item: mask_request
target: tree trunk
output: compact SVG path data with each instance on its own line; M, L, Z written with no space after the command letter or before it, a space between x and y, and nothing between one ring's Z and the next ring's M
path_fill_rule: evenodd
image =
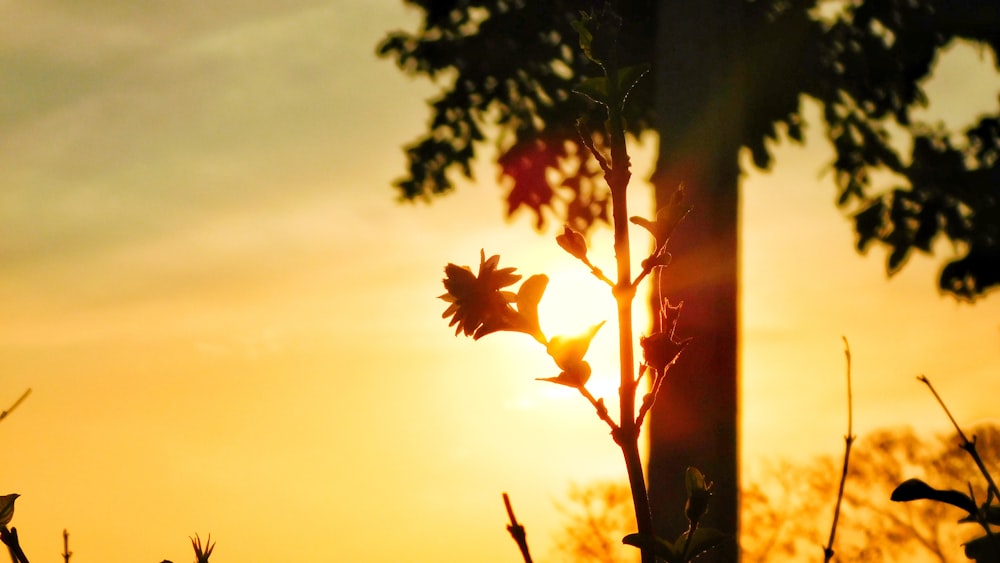
M695 337L668 375L650 418L649 490L656 534L672 540L688 527L684 512L685 493L684 476L687 466L698 467L714 485L712 501L702 524L735 534L738 530L738 206L738 157L743 111L739 0L711 0L698 2L659 2L656 62L656 105L660 143L657 167L653 179L658 209L682 183L692 211L675 232L668 248L674 258L661 279L662 296L684 304L677 329L679 337ZM736 561L738 551L735 541L698 561Z

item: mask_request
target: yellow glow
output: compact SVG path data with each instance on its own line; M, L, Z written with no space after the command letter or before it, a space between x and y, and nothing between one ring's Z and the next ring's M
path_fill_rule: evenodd
M616 310L608 287L525 220L505 221L501 194L488 179L426 206L394 205L391 183L403 170L401 147L425 128L427 84L410 82L389 61L375 61L371 48L390 27L413 28L415 15L395 1L305 7L274 2L246 10L127 9L105 2L76 11L39 2L0 3L0 19L11 23L0 41L6 52L20 54L0 169L3 273L0 278L0 410L30 387L32 395L0 424L0 439L7 454L1 494L20 492L14 519L29 557L55 553L67 527L75 562L190 561L189 536L213 534L218 561L513 561L518 555L508 535L500 492L509 492L540 560L550 560L551 535L563 522L552 501L563 498L571 483L622 475L622 457L590 405L572 389L535 380L558 371L541 346L523 334L497 334L476 342L453 335L442 318L442 268L447 262L476 265L481 247L523 275L546 273L551 280L539 313L546 335L574 334L605 320L586 357L594 369L588 387L616 415L619 372ZM938 296L932 287L937 262L920 258L887 283L880 251L859 258L828 179L815 176L830 158L817 125L806 149L779 147L773 174L747 173L743 198L743 453L749 459L840 451L844 423L842 334L850 338L854 357L856 432L891 424L946 425L913 376L927 372L963 422L996 415L993 386L1000 347L998 296L967 307ZM649 215L647 178L655 146L651 137L633 153L632 214ZM607 228L591 238L591 259L614 278L614 257ZM649 324L643 292L634 305L636 341ZM496 170L487 161L476 167L476 178L492 179ZM962 94L992 87L960 88L948 107L963 107ZM646 247L648 236L634 228L633 250Z
M580 333L588 327L603 321L614 324L616 312L614 300L609 286L589 273L587 268L581 263L572 263L547 273L550 281L539 311L542 326L548 337L559 335L570 335Z

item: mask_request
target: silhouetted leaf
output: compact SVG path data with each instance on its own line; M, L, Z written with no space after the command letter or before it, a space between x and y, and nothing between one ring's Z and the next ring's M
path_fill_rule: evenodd
M567 361L566 366L560 374L554 377L542 378L536 378L537 380L550 382L574 388L580 388L585 386L590 377L592 370L588 362L581 360L568 362Z
M576 230L572 229L569 225L565 225L562 233L556 237L557 244L568 253L580 260L586 261L588 249L586 240L584 236Z
M564 369L571 363L582 360L588 349L591 341L599 330L606 322L602 322L592 326L583 333L575 336L557 336L552 338L547 347L547 351L554 360L558 366Z
M592 326L582 334L574 336L555 336L548 342L547 349L548 354L552 357L558 367L564 370L556 377L538 379L573 387L579 387L585 385L591 374L591 366L583 360L591 341L599 330L605 323L603 322Z
M892 249L887 260L887 270L890 275L895 274L906 261L909 254L909 246L901 244L900 245Z
M6 526L13 519L15 501L21 495L14 493L16 494L9 494L0 496L0 526Z
M921 480L913 478L905 481L896 487L890 496L891 500L899 502L905 502L924 499L947 503L962 509L973 515L978 509L973 500L963 493L953 490L946 490L936 489L928 485Z
M883 227L883 217L885 209L884 202L880 199L876 199L862 210L854 215L855 225L856 231L858 235L857 247L858 251L862 252L866 250L869 243L879 237Z
M682 563L682 556L679 552L680 546L676 546L672 543L665 539L644 534L633 533L624 537L622 541L625 544L635 546L642 550L652 550L657 557L664 559L668 563Z
M657 250L666 245L676 227L690 212L692 207L685 202L685 191L683 186L679 186L673 193L668 203L657 210L654 222L639 216L630 217L630 222L646 229L653 235Z
M596 63L601 63L600 59L594 54L592 49L594 38L593 32L590 29L593 23L593 16L585 12L580 14L580 18L571 22L573 29L577 32L579 41L579 46L588 59Z
M1000 525L1000 506L995 505L991 505L985 508L985 518L988 523L996 525Z
M966 543L964 547L964 552L967 557L974 560L978 563L995 563L1000 560L1000 535L986 535L974 539Z
M548 277L542 273L530 277L521 284L516 296L517 310L526 323L525 331L544 344L546 340L544 335L539 326L538 306L549 281Z
M707 481L702 473L696 468L692 467L688 467L685 474L685 486L687 493L687 499L685 505L685 514L689 522L695 524L700 521L701 517L707 512L709 500L711 496L710 490L712 483Z

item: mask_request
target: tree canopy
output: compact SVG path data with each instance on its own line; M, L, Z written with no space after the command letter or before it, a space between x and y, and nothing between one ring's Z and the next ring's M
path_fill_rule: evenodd
M1000 284L1000 112L983 116L960 132L915 118L929 101L924 88L944 47L957 40L973 42L996 58L1000 52L1000 2L985 0L704 0L698 2L639 0L411 0L425 17L416 32L391 32L378 47L380 55L393 57L404 71L430 77L439 87L427 131L406 148L409 173L396 184L405 199L424 199L453 190L454 171L471 177L471 164L488 138L495 140L509 215L527 208L541 227L553 217L580 230L609 219L610 191L597 180L601 171L586 143L605 153L607 140L593 124L607 119L599 105L575 93L588 78L603 74L580 50L574 23L586 12L615 25L615 34L594 29L594 38L613 36L619 69L649 63L649 72L630 91L623 112L627 133L656 132L659 147L653 182L655 207L664 207L681 184L693 211L670 241L671 265L655 282L665 297L685 303L678 331L693 341L664 383L649 417L649 502L657 536L671 537L687 525L674 505L683 498L685 467L696 466L715 483L710 526L723 530L738 530L739 338L738 153L748 150L756 167L772 165L770 145L785 137L801 143L806 122L803 101L810 98L822 106L822 127L836 154L832 163L840 207L853 217L859 251L880 244L888 249L887 272L897 273L912 253L942 249L941 241L951 242L952 252L944 256L938 286L958 299L973 300ZM719 562L737 558L733 551L713 553Z
M985 115L962 131L949 131L939 124L914 120L912 111L929 103L923 87L942 48L955 40L974 41L992 52L995 62L1000 48L1000 4L989 0L873 0L839 3L810 0L742 0L728 3L738 14L734 31L741 48L721 71L739 77L740 145L749 149L756 165L765 169L772 163L768 145L784 132L791 140L802 141L804 96L822 104L824 127L837 155L833 164L840 203L854 218L859 251L878 243L888 246L887 272L898 272L913 251L929 252L941 236L954 244L954 253L943 258L939 287L960 299L974 299L1000 283L1000 114ZM573 92L584 78L598 71L579 51L572 23L584 10L597 9L605 2L582 0L531 2L522 0L409 0L425 14L420 30L391 32L378 47L379 54L394 57L404 71L430 76L440 87L440 95L430 102L433 114L427 131L406 149L410 171L397 184L404 199L425 198L452 190L451 169L471 177L471 165L488 134L498 140L500 173L506 178L508 214L526 208L535 214L539 228L549 216L581 229L607 219L608 194L595 179L600 171L582 142L576 123L581 116L600 117L594 104ZM612 2L623 23L617 50L623 66L652 62L658 32L655 1L636 0ZM655 129L655 75L638 82L627 104L627 129L634 134ZM872 180L876 171L891 172L894 182L885 185ZM694 92L690 104L700 103Z

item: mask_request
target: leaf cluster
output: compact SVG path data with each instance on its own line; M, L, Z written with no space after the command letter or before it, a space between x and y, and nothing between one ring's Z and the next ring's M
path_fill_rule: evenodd
M935 241L942 237L952 242L956 253L945 261L938 283L941 290L970 301L1000 284L1000 211L995 193L1000 182L1000 114L983 116L961 133L913 120L912 111L929 103L922 88L941 49L956 40L974 41L1000 55L1000 4L983 2L954 3L941 1L911 2L895 1L867 2L849 9L828 30L828 83L814 95L825 104L825 118L829 137L837 152L835 166L841 206L856 201L858 208L854 215L858 251L866 251L873 241L888 246L887 269L890 275L898 272L914 250L929 254ZM888 171L899 183L873 194L872 172ZM893 138L889 128L905 132L910 139ZM897 146L911 146L907 155Z
M528 208L542 227L546 212L559 208L561 217L581 230L597 221L606 221L609 196L597 183L599 171L588 149L578 137L575 123L580 116L596 115L597 105L573 93L582 74L594 74L595 66L578 48L572 22L579 18L579 12L597 2L437 1L426 0L411 2L424 10L425 22L417 33L399 31L389 34L377 48L380 55L394 57L401 68L410 73L424 74L442 83L440 96L429 102L432 114L427 132L405 149L409 163L408 176L395 183L404 198L411 199L449 192L454 186L447 173L452 167L471 179L471 165L486 127L494 127L499 146L501 176L508 180L507 214ZM633 124L634 133L650 127L649 121L641 120Z
M895 274L914 251L929 252L940 237L953 242L956 253L946 260L938 284L943 291L970 300L1000 284L1000 217L995 188L1000 182L1000 114L987 115L960 134L914 121L912 111L928 102L923 86L941 49L956 40L973 41L997 53L1000 48L1000 4L991 1L877 0L849 3L837 15L822 17L818 0L734 0L732 8L739 13L735 52L719 67L700 71L739 75L739 99L719 119L739 122L740 144L749 150L755 164L765 169L773 162L769 146L783 136L801 143L805 126L801 102L805 96L822 103L825 131L837 154L833 163L840 203L853 215L859 251L877 242L889 248L887 271ZM592 80L595 63L575 47L574 20L605 3L592 0L533 2L521 0L412 0L425 14L420 30L391 32L377 48L380 55L393 57L404 71L428 76L440 85L440 95L430 102L432 115L426 132L406 149L409 173L396 184L405 199L425 198L452 190L451 169L471 178L471 164L487 137L498 140L500 174L507 184L507 214L527 208L540 228L552 214L581 232L608 218L609 193L597 180L601 170L576 129L580 115L593 122L602 121L600 85ZM673 46L658 26L657 3L650 0L612 2L622 21L616 51L621 69L637 68ZM633 135L655 128L654 103L657 65L653 63L649 75L631 89L624 112L626 131ZM721 94L692 92L679 98L677 130L705 126L691 119L712 107L702 98ZM874 173L891 172L899 185L875 186ZM692 9L686 26L698 26L698 17L716 17L707 10ZM670 87L688 92L691 85L677 84ZM598 133L595 143L607 143Z

